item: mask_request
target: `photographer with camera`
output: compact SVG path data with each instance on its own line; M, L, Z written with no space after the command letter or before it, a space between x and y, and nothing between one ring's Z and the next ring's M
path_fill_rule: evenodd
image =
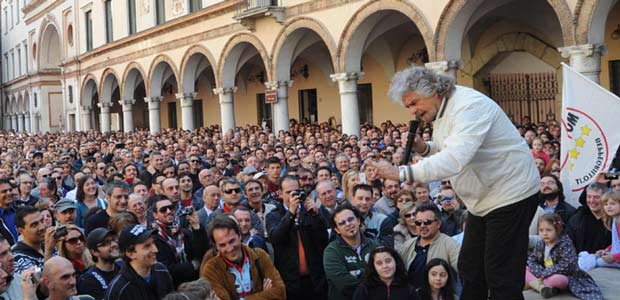
M187 207L188 211L183 210L179 210L179 218L186 218L190 228L183 228L176 222L177 216L175 205L169 199L163 198L157 198L152 204L154 221L153 226L157 231L154 242L158 250L157 257L157 261L165 265L168 269L174 281L175 287L184 282L195 280L198 278L198 269L201 260L204 254L209 248L208 239L205 229L200 226L197 213L191 207Z
M277 204L276 209L270 212L266 218L267 231L274 248L275 264L285 283L287 299L301 300L306 299L326 299L326 280L322 262L324 250L328 242L327 228L324 221L318 213L318 206L310 199L306 199L306 193L301 189L298 178L294 176L285 176L280 181L280 188L283 202Z

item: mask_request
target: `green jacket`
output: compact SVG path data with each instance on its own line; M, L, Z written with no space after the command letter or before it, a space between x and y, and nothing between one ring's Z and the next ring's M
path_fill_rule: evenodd
M356 250L352 248L339 236L326 247L323 259L324 268L328 283L328 300L348 300L352 299L353 294L360 282L361 276L368 261L370 252L381 244L373 240L364 238L362 234L362 239L360 255L357 254Z

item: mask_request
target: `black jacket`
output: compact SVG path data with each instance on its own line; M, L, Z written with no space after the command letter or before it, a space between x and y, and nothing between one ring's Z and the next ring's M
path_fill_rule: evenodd
M183 263L175 254L177 250L167 244L163 237L159 234L155 235L154 241L158 250L157 257L157 261L161 263L167 267L174 282L175 288L182 283L198 279L199 274L192 263L192 260L198 260L198 265L209 248L209 239L204 229L201 227L197 230L183 229L184 239L184 247L187 260Z
M299 269L299 257L297 232L299 231L304 249L309 273L315 291L326 291L326 279L323 267L323 254L328 242L328 236L327 229L323 220L318 214L311 214L302 209L299 225L295 225L295 216L284 207L282 203L278 203L275 209L266 216L266 222L267 230L274 249L275 265L282 277L287 289L287 295L292 294L297 294L301 289Z
M400 285L392 285L388 286L384 284L380 285L376 285L370 286L364 283L361 283L356 290L353 297L353 300L420 300L418 294L412 286L408 285L404 286Z
M105 298L105 294L108 289L109 285L119 272L121 270L116 265L113 271L109 272L103 271L94 266L90 268L80 276L77 284L78 294L86 294L91 296L97 300L101 300Z
M144 278L137 274L130 264L126 263L122 267L119 274L112 281L105 297L106 300L123 300L127 299L136 300L159 300L169 293L174 291L173 283L170 274L165 266L159 263L155 264L151 269L151 278L148 284Z
M576 213L577 209L568 203L561 199L560 198L557 205L556 205L554 213L558 214L561 218L564 223L568 223L571 217ZM543 200L540 205L543 208L545 201Z
M605 248L611 244L611 235L608 229L604 225L602 221L596 219L587 205L585 189L579 200L582 205L577 210L567 223L566 227L566 231L573 243L577 252L585 251L592 253Z

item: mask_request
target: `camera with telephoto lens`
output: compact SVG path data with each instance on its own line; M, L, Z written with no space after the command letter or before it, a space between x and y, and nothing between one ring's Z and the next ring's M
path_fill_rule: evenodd
M607 180L616 180L620 177L619 176L620 173L614 172L610 173L604 173L604 178Z
M187 206L189 207L184 207L179 211L178 216L181 217L191 215L194 211L193 207L191 206Z
M296 190L291 193L291 196L295 197L299 197L299 200L303 202L307 196L304 190L300 189Z

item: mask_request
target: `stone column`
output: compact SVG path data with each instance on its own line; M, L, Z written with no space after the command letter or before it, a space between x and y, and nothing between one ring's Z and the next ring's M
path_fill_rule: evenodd
M570 66L577 71L596 83L600 83L601 61L601 56L607 52L605 45L582 44L584 45L578 45L560 48L559 50L563 58L570 58Z
M4 124L3 129L7 131L10 129L11 129L11 118L10 114L6 113L4 115Z
M18 114L16 113L15 112L12 116L12 126L11 126L14 131L17 132L18 132Z
M135 104L135 100L133 99L125 99L127 100L122 100L120 101L122 106L123 116L123 126L124 132L131 132L134 130L133 113L133 104Z
M25 131L29 133L31 133L31 117L29 112L25 114Z
M357 89L357 81L363 77L364 73L362 72L354 72L350 73L340 73L329 75L334 82L338 82L339 91L340 95L342 132L348 135L355 135L359 137L360 129L360 122Z
M289 131L289 124L288 99L288 88L292 87L294 81L288 80L290 81L280 81L266 82L265 85L268 90L277 90L277 102L273 104L273 133L277 135L280 130Z
M145 97L144 100L148 104L149 114L149 125L151 133L158 133L161 131L160 114L160 104L163 99L160 95L155 97Z
M452 60L448 61L438 61L426 63L425 66L426 68L434 71L439 74L450 76L456 79L456 75L457 71L460 66L460 61L455 60Z
M92 108L91 105L85 105L83 106L82 107L82 125L81 130L84 131L88 131L92 129L91 124L92 123L91 118L91 112Z
M112 103L104 102L100 103L97 104L100 108L100 128L102 133L109 133L111 130L110 109Z
M17 114L18 120L18 132L23 132L25 127L25 113L19 113Z
M193 118L194 116L193 107L193 103L194 99L197 95L197 93L180 93L176 94L176 98L180 101L181 111L182 125L182 129L191 131L194 130L194 122Z
M226 134L225 133L229 130L234 130L235 126L235 121L233 101L234 97L233 95L236 91L236 87L232 88L217 88L213 89L214 94L219 95L219 100L221 111L221 115L222 133Z
M41 117L39 112L36 112L34 115L34 133L39 133L40 131L40 119Z

